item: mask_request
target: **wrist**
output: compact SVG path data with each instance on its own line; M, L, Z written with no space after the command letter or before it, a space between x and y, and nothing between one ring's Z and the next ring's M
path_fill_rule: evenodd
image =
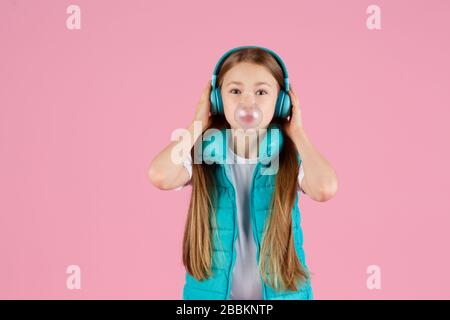
M299 149L307 145L309 145L309 139L305 130L304 127L300 127L294 130L293 136L294 136L292 140L297 147Z
M203 120L195 118L190 122L189 126L191 126L193 127L195 123L196 128L197 127L201 127L202 132L203 132L207 129L208 123Z
M293 131L292 129L293 140L298 140L303 138L306 134L303 126L297 126L299 127L295 127Z
M187 129L188 129L192 139L192 145L201 137L206 127L205 126L201 120L193 119L189 124L187 127Z

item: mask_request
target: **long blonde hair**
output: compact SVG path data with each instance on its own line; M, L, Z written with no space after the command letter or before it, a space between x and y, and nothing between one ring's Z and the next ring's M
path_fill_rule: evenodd
M279 169L275 179L275 189L272 196L270 218L266 219L260 251L259 267L263 280L275 290L298 290L297 285L308 280L309 274L299 260L295 251L291 212L296 198L296 186L299 169L295 145L285 132L282 124L288 120L273 118L272 122L281 124L284 141L279 157ZM217 194L213 173L214 164L210 165L203 162L199 164L193 163L192 178L192 190L183 240L183 263L187 271L197 280L208 279L212 272L212 232L210 218L210 212L214 221L216 213L215 201ZM233 52L224 62L217 77L218 85L221 86L226 72L240 62L250 62L265 66L272 74L277 81L281 88L284 84L282 70L272 55L259 48L246 48ZM214 115L208 128L231 128L223 115ZM193 149L191 155L194 160Z

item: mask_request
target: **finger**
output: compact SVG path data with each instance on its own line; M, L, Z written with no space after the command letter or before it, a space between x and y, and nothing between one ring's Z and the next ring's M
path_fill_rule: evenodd
M202 94L202 97L200 98L206 98L211 88L210 84L211 82L211 80L209 80L207 86L206 85Z
M292 92L292 88L289 92L289 93L292 103L293 106L296 106L298 101L297 100L295 95L293 91Z
M295 95L293 91L292 92L292 87L289 91L289 94L291 98L295 98Z
M299 102L295 89L294 91L294 87L292 85L291 83L290 88L290 93L291 91L294 98L296 104L297 104L298 106Z
M297 97L296 92L293 86L291 85L290 89L292 89L290 91L295 98ZM295 100L297 100L296 98Z
M206 85L204 92L206 96L209 92L210 92L212 87L211 86L211 80L209 80L207 86Z

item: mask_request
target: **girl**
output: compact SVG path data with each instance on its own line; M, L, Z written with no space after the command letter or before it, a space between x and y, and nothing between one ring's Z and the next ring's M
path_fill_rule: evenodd
M259 47L238 47L222 57L217 73L217 85L222 103L223 112L211 112L211 80L207 85L198 103L193 120L187 128L192 138L189 144L190 152L185 155L183 163L173 163L172 152L182 144L175 140L153 159L149 169L149 178L154 185L161 189L179 189L187 185L193 186L183 240L183 263L186 269L186 280L183 290L183 299L313 299L310 275L306 264L298 203L300 192L317 201L326 201L336 194L338 184L335 171L328 161L315 149L304 130L298 99L292 88L286 90L287 71L272 51ZM288 91L291 104L288 117L281 117L276 108L280 90ZM267 171L267 163L276 164L275 170ZM194 122L201 126L201 130L194 130ZM256 139L251 139L251 134L256 132ZM247 126L252 121L252 129ZM240 117L242 110L246 115Z

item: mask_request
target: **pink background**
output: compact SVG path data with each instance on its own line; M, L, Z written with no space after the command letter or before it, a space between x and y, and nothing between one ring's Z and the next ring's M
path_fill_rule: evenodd
M286 62L292 83L299 95L306 130L315 146L335 166L341 183L335 198L325 203L314 202L306 196L300 198L307 261L313 276L315 299L385 299L450 298L450 200L450 153L448 149L450 109L450 1L441 1L111 1L8 1L0 3L0 298L59 298L64 299L95 298L180 299L186 273L181 262L181 244L191 187L178 192L157 190L147 179L147 169L152 157L170 142L171 132L190 123L198 100L218 58L227 50L238 45L261 45L275 50ZM66 29L66 7L73 3L81 6L81 30ZM66 288L66 267L73 264L81 266L81 291ZM381 30L366 29L367 7L373 3L381 7ZM366 269L370 264L381 267L381 290L368 290Z

